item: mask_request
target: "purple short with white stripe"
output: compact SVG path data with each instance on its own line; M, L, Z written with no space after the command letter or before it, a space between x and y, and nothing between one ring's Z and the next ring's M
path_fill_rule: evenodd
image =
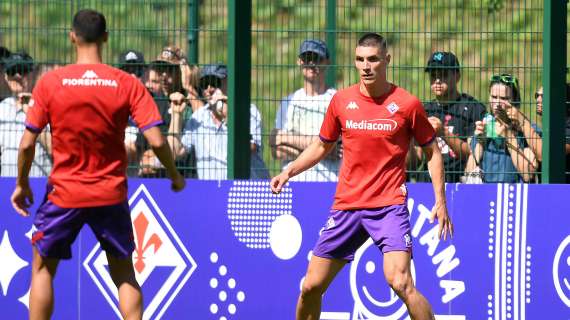
M42 257L61 259L71 259L71 246L84 224L89 225L104 250L109 254L118 258L128 258L135 248L132 224L129 207L127 201L114 205L83 208L61 208L46 198L51 189L48 185L48 191L34 218L34 225L37 230L32 234L32 244L35 245Z
M378 248L384 253L392 251L403 251L412 252L412 242L408 208L403 204L371 209L351 210L331 210L325 226L313 250L313 255L324 258L352 261L356 250L365 243L370 236Z

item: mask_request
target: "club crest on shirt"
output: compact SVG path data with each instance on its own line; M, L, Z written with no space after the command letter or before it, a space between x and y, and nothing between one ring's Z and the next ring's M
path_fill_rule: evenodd
M399 108L399 107L396 103L392 102L387 106L386 105L387 110L392 114L394 114Z
M350 110L354 110L359 109L358 105L353 101L351 101L346 107L346 109Z

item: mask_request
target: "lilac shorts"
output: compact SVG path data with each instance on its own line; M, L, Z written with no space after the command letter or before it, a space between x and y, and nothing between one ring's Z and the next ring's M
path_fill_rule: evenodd
M42 257L61 259L71 259L71 246L85 223L89 225L104 250L109 254L118 258L128 258L133 251L135 247L129 207L127 201L115 205L84 208L62 208L47 199L47 194L35 215L34 224L37 230L32 236L32 244L35 245Z
M403 251L412 252L412 246L411 229L409 219L409 213L405 204L400 205L393 205L379 208L347 211L339 210L331 210L325 226L313 250L313 254L318 257L340 259L350 261L354 260L354 255L357 249L364 244L370 236L378 248L384 253L391 251Z

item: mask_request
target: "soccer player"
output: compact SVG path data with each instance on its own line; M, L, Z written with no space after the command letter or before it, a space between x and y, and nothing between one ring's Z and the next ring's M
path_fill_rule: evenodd
M134 273L131 255L135 247L127 197L126 168L126 154L123 141L129 115L141 130L156 154L168 170L174 191L181 191L185 185L184 179L176 170L170 149L156 126L162 122L155 103L142 83L125 72L102 64L102 48L108 37L105 16L93 10L80 10L74 15L72 29L69 35L77 54L77 63L47 73L39 82L33 92L24 132L19 147L17 184L11 199L13 207L20 215L29 216L28 209L33 202L33 195L29 186L28 175L34 155L35 142L41 130L49 124L52 131L54 166L48 181L46 196L37 211L34 222L37 231L32 235L33 255L29 310L30 319L50 319L53 309L53 281L59 260L71 258L71 245L84 224L89 224L107 255L111 276L118 289L120 311L124 319L142 319L142 294Z
M384 254L384 278L406 305L413 320L435 319L430 304L414 286L410 268L412 249L409 216L406 204L407 192L405 181L405 158L412 136L423 147L423 151L429 160L428 165L431 172L435 195L435 204L430 217L431 222L437 216L439 224L439 237L445 239L453 234L453 227L447 211L443 177L444 173L442 155L435 141L435 133L418 99L403 89L387 81L386 71L391 58L387 52L386 39L375 33L367 33L359 39L355 52L355 64L360 76L360 82L337 93L332 99L321 128L320 138L304 151L289 167L271 180L270 185L273 192L278 194L290 178L311 167L326 156L342 133L344 152L334 203L325 227L314 249L302 287L296 310L297 320L319 319L322 296L334 278L347 262L352 261L356 250L370 237Z

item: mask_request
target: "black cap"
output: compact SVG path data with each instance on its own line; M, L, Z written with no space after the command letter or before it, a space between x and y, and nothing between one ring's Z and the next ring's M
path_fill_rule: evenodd
M132 64L141 65L145 63L144 56L141 52L134 50L126 50L119 55L119 65L122 66L128 64Z
M459 69L460 65L457 57L451 52L447 52L437 51L432 53L429 59L426 67L424 72L429 72L433 70L450 69Z
M31 56L25 52L21 51L23 52L18 52L10 54L10 55L2 60L3 65L6 73L11 76L17 73L25 74L33 70L34 62Z

